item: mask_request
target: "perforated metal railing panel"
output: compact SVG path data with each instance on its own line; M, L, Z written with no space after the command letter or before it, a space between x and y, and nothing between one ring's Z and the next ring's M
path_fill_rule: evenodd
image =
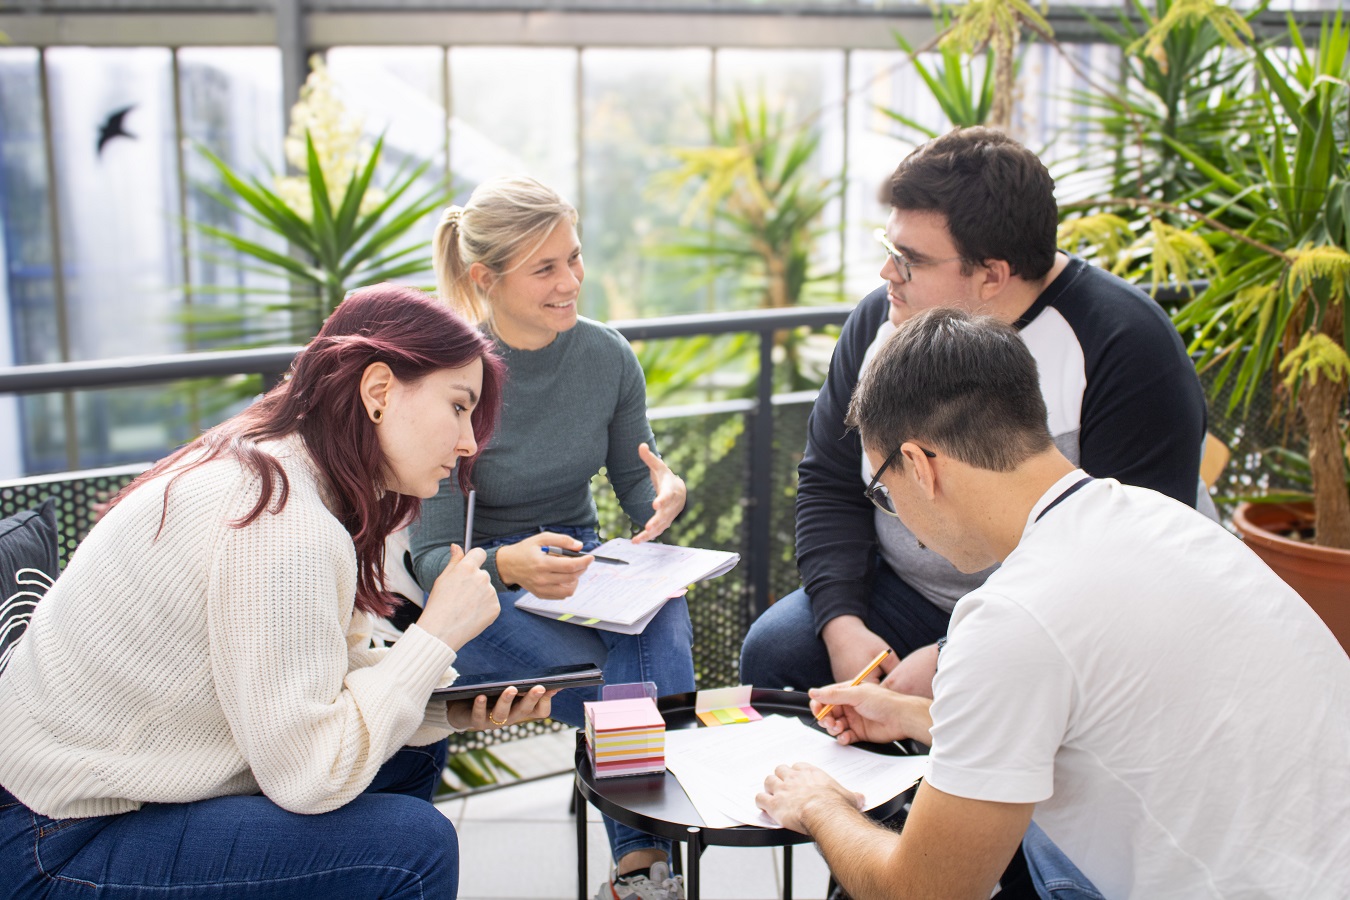
M59 561L63 569L78 544L88 533L96 519L96 505L109 499L139 474L146 465L111 468L28 478L0 483L0 519L37 506L48 498L55 498L59 533Z

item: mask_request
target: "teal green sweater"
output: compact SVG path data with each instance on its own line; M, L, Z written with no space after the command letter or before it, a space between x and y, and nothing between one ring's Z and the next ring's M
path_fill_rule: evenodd
M638 360L625 339L609 326L581 317L577 325L538 351L517 350L495 341L508 370L500 424L472 471L476 496L474 543L547 526L595 527L598 520L589 482L604 467L626 514L635 522L644 524L652 514L653 488L647 468L638 455L638 445L644 441L656 450L646 413L645 380ZM423 502L420 520L412 527L411 544L417 580L427 591L448 563L451 543L463 544L466 501L454 477L444 480L436 497ZM487 568L498 591L507 589L497 573L495 549L488 551Z

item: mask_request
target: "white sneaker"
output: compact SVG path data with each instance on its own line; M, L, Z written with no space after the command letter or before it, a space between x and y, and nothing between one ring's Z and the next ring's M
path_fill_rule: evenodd
M600 886L597 892L596 900L684 900L683 876L672 876L667 862L654 862L650 868L650 876L640 874L619 878L614 875Z

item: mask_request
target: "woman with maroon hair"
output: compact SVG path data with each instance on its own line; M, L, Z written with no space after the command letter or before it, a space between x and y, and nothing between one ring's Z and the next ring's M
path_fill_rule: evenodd
M428 802L444 763L447 733L549 715L551 695L537 687L520 698L510 689L489 712L485 698L454 704L430 702L432 688L452 677L457 651L497 617L498 604L479 551L456 548L416 622L391 649L371 649L370 621L394 608L381 575L385 540L458 467L461 487L496 423L503 370L489 340L441 304L410 288L380 285L352 292L296 360L287 379L255 404L151 468L119 494L37 609L0 682L0 897L131 896L453 898L458 882L457 840L450 822Z

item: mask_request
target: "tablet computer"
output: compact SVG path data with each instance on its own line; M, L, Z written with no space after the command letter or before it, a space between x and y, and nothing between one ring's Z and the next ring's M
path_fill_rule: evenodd
M542 684L549 690L600 685L604 683L602 672L596 665L584 663L542 668L534 671L504 671L462 676L450 686L434 690L431 696L433 700L455 701L475 698L480 695L487 695L489 703L494 702L509 686L515 686L522 695L534 686Z

